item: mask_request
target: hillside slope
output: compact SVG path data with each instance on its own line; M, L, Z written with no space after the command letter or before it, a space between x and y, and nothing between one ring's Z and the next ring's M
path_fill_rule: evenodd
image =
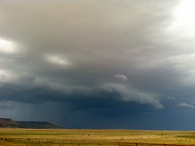
M4 118L0 118L0 127L3 128L9 127L12 128L16 128L20 125L11 119Z

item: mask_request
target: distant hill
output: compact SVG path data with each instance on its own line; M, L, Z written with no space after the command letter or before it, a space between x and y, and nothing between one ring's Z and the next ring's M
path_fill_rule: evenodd
M14 121L11 119L4 118L0 118L0 128L24 128L39 129L60 129L64 128L53 124L49 122L45 122L33 121Z
M58 126L57 126L49 122L44 122L30 121L17 121L15 122L19 124L19 127L17 128L28 128L43 129L58 129L63 128Z
M3 128L9 127L16 128L20 125L11 119L4 118L0 118L0 127Z

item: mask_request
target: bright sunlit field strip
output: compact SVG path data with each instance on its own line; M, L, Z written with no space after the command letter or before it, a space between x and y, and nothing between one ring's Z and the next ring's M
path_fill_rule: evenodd
M157 143L176 144L180 144L195 145L195 132L189 131L150 131L128 130L85 130L63 129L58 129L60 130L54 129L7 129L9 128L3 129L3 127L0 131L0 145L33 145L32 141L33 142L38 144L33 144L38 146L40 140L40 145L49 145L55 146L66 145L66 146L71 145L106 145L104 146L112 145L116 145L120 142L127 142L150 143ZM46 143L44 144L44 142L48 142Z

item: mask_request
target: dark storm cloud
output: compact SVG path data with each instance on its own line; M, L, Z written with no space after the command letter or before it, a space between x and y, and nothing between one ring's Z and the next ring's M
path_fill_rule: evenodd
M61 124L65 116L69 116L71 120L66 120L66 124L72 127L85 127L83 123L89 122L89 127L107 127L105 123L115 118L116 122L112 127L117 128L116 124L123 125L117 118L135 121L142 118L140 113L155 111L156 114L150 113L151 117L164 111L171 110L178 110L179 103L191 103L191 107L195 105L194 98L194 86L195 72L193 68L195 64L194 55L193 27L180 23L179 13L175 16L175 12L179 7L182 1L175 0L169 1L160 0L158 1L138 1L134 0L130 1L123 0L105 1L98 0L90 1L86 0L78 1L10 1L0 1L0 17L1 21L0 28L0 52L1 56L0 61L0 89L1 101L0 108L3 110L0 115L13 117L19 120L14 114L13 110L8 108L12 104L16 112L24 111L23 108L28 108L29 114L23 117L20 113L20 119L43 119L40 114L51 112L50 105L54 108L53 113L59 113L59 116L52 114L51 118L44 116L51 121L55 117L55 122ZM35 115L37 107L42 108L42 112L36 117ZM73 120L83 117L81 126ZM96 120L100 122L100 126L91 124ZM64 117L59 117L64 113L66 113ZM185 35L190 32L190 36ZM137 119L135 115L140 115Z
M130 90L120 86L121 85L107 85L103 87L95 89L86 88L82 87L72 87L59 89L59 87L52 87L48 85L47 87L43 88L43 86L35 87L31 87L33 86L28 87L25 80L24 84L27 86L19 86L14 85L6 84L1 85L0 92L0 93L4 97L0 99L3 100L9 100L24 103L28 103L32 104L37 103L42 103L48 101L54 101L68 103L74 108L77 109L99 109L110 108L114 109L119 108L129 108L131 107L131 110L138 109L133 106L134 107L128 106L132 102L142 104L147 104L148 106L152 106L157 109L162 109L163 107L158 100L153 98L153 95L151 95L147 93L142 93L138 91ZM144 109L144 106L140 106L143 107Z

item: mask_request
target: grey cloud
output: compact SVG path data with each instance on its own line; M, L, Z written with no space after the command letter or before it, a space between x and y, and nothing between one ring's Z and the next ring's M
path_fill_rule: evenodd
M0 80L3 81L7 80L6 79L6 75L2 74L0 76Z
M124 75L116 74L114 77L119 80L126 81L128 80L126 76Z
M162 104L160 103L158 98L154 94L140 91L118 84L109 84L101 86L97 88L92 88L81 86L69 86L49 85L47 84L39 86L35 84L29 85L24 82L24 86L18 85L2 84L0 88L1 89L0 93L5 97L1 100L11 100L19 102L28 103L40 103L48 101L54 101L69 102L73 105L78 102L76 101L78 100L88 100L89 105L92 101L88 99L90 98L89 97L94 100L101 100L105 98L111 100L115 100L123 102L133 102L144 105L145 104L149 105L155 109L160 109L160 110L164 108ZM74 105L77 106L77 104Z
M194 106L190 104L185 103L181 103L176 106L181 107L185 107L190 108L194 108Z
M34 76L27 74L23 74L19 76L19 81L20 79L23 83L27 82L25 83L33 83L31 82L35 81L36 78Z
M166 98L171 100L175 100L177 98L168 96Z
M156 109L160 109L160 110L164 108L164 107L159 101L159 100L155 94L151 93L144 92L134 89L130 87L128 88L122 85L118 84L109 84L105 86L106 91L111 92L116 91L120 94L121 94L123 100L126 101L131 101L136 102L142 104L148 104L156 108ZM108 90L109 89L111 90Z
M25 3L19 2L8 2L1 10L3 19L2 30L2 37L11 39L8 40L14 40L26 49L23 54L16 54L16 57L8 56L8 59L3 58L4 67L15 82L25 81L31 83L33 80L33 85L40 89L47 87L55 90L69 95L76 93L90 94L97 86L110 83L115 82L109 75L120 70L125 72L126 76L118 74L115 77L122 80L127 80L127 76L132 79L132 84L138 91L140 87L135 84L143 85L143 90L157 86L149 83L155 82L153 79L149 82L143 80L139 82L133 79L136 72L140 76L146 76L146 78L152 78L147 75L144 67L151 66L151 72L159 69L154 67L162 63L155 60L161 60L163 52L159 54L160 48L152 40L151 35L160 32L154 26L160 27L162 22L170 20L169 14L172 9L174 2L161 2L157 3L147 2L138 2L134 1L130 2L125 1L107 2L96 1L92 2L88 1L74 2L67 1L62 3L60 2L47 3L30 1ZM147 97L148 101L136 92L132 91L133 96L139 96L138 101L143 104L149 102L149 99L154 100L158 100L151 97ZM50 63L50 61L58 62L63 64L64 60L69 60L71 65L60 65ZM125 93L126 98L130 101L133 98L128 99L131 93ZM159 7L159 15L155 15L157 6ZM53 59L44 56L59 56ZM105 90L112 92L113 89L109 87ZM150 11L145 8L146 5L151 7ZM162 73L158 75L154 72L155 76L161 77ZM24 72L31 75L24 77ZM132 85L128 85L127 90ZM53 9L52 13L48 10ZM18 76L21 78L17 81ZM16 72L15 75L11 73ZM125 94L120 91L117 92Z
M141 66L153 66L154 62L158 66L162 56L167 53L167 50L161 52L160 44L157 46L152 40L151 35L160 31L152 28L160 27L162 22L170 20L169 14L175 2L165 2L159 1L158 3L148 2L138 2L134 1L130 2L125 1L107 2L96 1L92 2L89 1L75 2L68 1L64 2L54 2L50 3L30 1L25 3L21 2L9 2L1 8L1 16L7 21L2 21L2 37L11 39L23 45L25 49L22 54L18 54L14 57L10 55L7 59L3 58L2 61L6 70L10 73L16 72L11 76L20 76L25 72L35 77L37 81L44 80L49 83L64 84L76 84L80 86L95 84L98 82L113 82L109 75L120 70L124 71L128 78L132 78L137 73L143 72L143 77L146 69ZM72 64L71 66L51 64L44 57L48 54L55 54L63 59L68 58ZM151 72L159 69L154 67L151 68ZM157 7L160 17L156 13ZM145 7L151 6L151 10ZM147 74L146 78L151 78ZM50 11L52 8L53 12ZM136 83L141 84L136 81ZM148 86L143 87L147 88Z

